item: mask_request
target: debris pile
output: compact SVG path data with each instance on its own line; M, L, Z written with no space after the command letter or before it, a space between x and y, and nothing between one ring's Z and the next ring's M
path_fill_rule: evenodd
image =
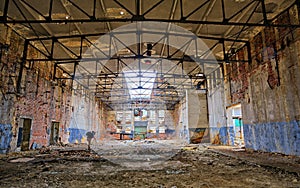
M201 145L193 144L184 146L169 142L163 142L159 140L150 141L127 141L107 142L96 145L92 145L93 152L88 151L86 145L76 145L63 147L59 146L44 148L37 151L23 152L8 155L0 158L0 187L117 187L161 187L165 188L174 187L275 187L300 187L300 179L299 174L293 173L282 168L272 168L266 165L261 165L264 161L267 155L256 152L246 152L234 151L229 148L230 155L225 153L224 146L222 151L211 145L199 144ZM276 166L278 161L285 162L285 166L289 166L299 170L300 165L297 157L284 156L272 154L268 154L269 162L273 162ZM255 162L246 159L246 155L255 159Z

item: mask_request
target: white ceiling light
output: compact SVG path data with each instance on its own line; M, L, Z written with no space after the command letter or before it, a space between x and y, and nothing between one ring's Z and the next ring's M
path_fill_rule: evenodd
M125 71L123 72L125 77L126 83L129 90L130 98L133 99L150 99L154 83L156 76L156 72L146 72L146 70L143 70L143 75L138 77L137 74L137 72L131 72Z
M125 9L121 8L107 8L106 11L106 17L113 18L121 18L125 16L127 16L127 11L126 13Z

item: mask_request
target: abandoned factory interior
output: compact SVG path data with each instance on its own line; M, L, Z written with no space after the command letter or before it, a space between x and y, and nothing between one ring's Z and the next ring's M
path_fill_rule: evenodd
M0 0L0 187L153 187L168 188L191 187L300 187L300 0L294 0L39 0Z

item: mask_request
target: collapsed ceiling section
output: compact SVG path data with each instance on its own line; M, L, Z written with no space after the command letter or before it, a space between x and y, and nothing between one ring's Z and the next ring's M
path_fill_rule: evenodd
M250 50L249 38L255 35L261 27L300 27L291 23L287 25L279 24L274 21L277 15L285 11L292 6L299 6L299 2L295 0L167 0L132 1L124 0L45 0L41 1L29 0L2 0L0 4L0 22L10 27L26 39L25 44L39 51L41 55L37 57L24 56L25 61L39 62L49 61L55 64L54 69L54 79L75 79L73 90L88 89L97 97L113 108L122 107L132 103L147 104L151 103L155 106L162 104L172 106L182 99L185 89L205 89L205 77L216 69L220 62L229 62L234 60L229 58L231 53L235 52L237 48L245 47ZM65 73L60 77L55 74L58 69ZM251 61L251 56L245 58L245 62Z

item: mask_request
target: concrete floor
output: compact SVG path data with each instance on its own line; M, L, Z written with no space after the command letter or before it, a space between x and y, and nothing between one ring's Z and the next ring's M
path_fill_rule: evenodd
M87 149L87 145L83 144L60 146L54 146L33 151L14 153L0 156L0 187L164 187L168 188L183 187L300 187L300 157L288 156L277 154L246 151L242 149L222 146L216 146L207 144L193 145L184 145L184 143L172 141L151 140L131 141L114 141L108 140L100 143L93 143L91 153Z

